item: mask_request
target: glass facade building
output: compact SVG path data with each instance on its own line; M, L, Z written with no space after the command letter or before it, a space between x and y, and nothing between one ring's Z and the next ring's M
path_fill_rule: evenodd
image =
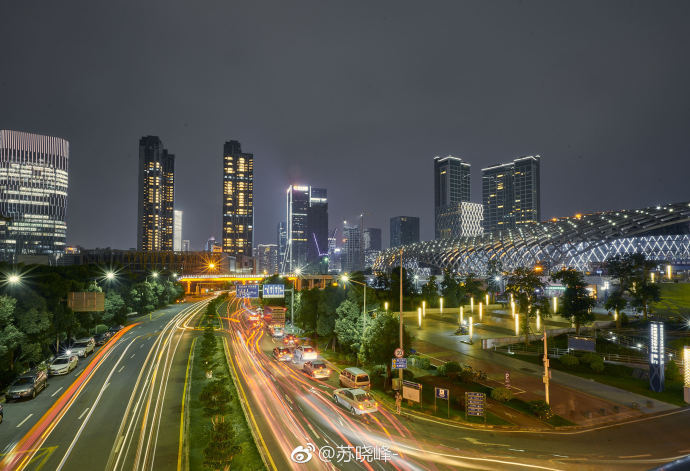
M435 220L435 239L455 236L459 225L458 213L461 202L470 202L471 176L471 165L460 158L449 155L445 157L434 157L434 188Z
M390 248L394 247L419 242L420 238L420 231L419 233L420 223L418 217L402 216L398 216L390 219Z
M66 214L68 183L69 142L61 138L8 130L0 130L0 258L6 261L15 261L18 255L46 255L58 257L64 253L66 242Z
M286 233L285 264L284 271L292 273L297 269L313 272L322 272L327 269L328 237L328 206L326 189L302 185L292 185L287 188L286 203Z
M139 146L139 175L138 202L137 247L139 251L173 251L174 219L174 164L175 156L167 151L159 137L155 136L145 136L140 139Z
M239 255L252 256L254 216L253 207L253 154L242 152L240 142L232 140L225 143L224 147L223 182L223 233L222 242L223 252L232 255Z

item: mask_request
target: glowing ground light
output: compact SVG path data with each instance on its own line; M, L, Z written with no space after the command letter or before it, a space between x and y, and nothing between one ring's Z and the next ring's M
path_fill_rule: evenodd
M519 335L519 316L517 313L515 316L515 334L516 336Z
M539 331L540 329L540 315L539 310L537 310L536 317L536 330Z
M483 309L483 304L480 302L478 306L479 318L480 322L482 321Z
M460 326L464 324L464 311L463 306L460 306L459 311Z
M440 307L440 313L442 316L443 312L443 301L444 301L442 297L440 299L439 297Z
M470 301L471 311L473 314L474 310L474 297L471 297Z
M683 351L684 377L684 385L686 388L690 388L690 346L685 346Z
M473 337L473 318L471 315L469 318L469 337L471 341Z
M555 295L553 298L553 313L556 313L558 309L558 299Z
M422 309L420 306L418 309L418 324L421 329L422 323Z

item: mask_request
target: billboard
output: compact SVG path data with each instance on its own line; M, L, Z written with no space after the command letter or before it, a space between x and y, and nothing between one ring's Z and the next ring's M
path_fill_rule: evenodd
M404 399L415 402L421 402L421 392L422 386L420 383L416 383L408 381L403 381L402 390L402 395Z
M68 307L75 312L101 312L105 310L104 299L105 301L105 293L101 292L68 292Z
M238 284L236 287L236 297L241 298L245 298L254 299L259 297L259 286L255 284L243 284L245 285Z
M569 350L576 350L583 351L596 352L596 342L593 337L575 336L569 335L567 341L567 345Z
M262 297L265 299L280 298L284 298L284 284L264 284L263 286Z
M650 389L655 392L662 392L664 389L665 373L664 375L665 364L664 325L662 322L652 321L650 323L649 358L649 371Z

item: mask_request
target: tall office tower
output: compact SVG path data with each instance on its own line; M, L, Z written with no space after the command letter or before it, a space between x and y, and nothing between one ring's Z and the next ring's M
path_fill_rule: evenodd
M450 237L454 230L455 215L458 213L461 202L470 202L470 182L471 166L460 158L449 155L445 157L434 156L434 178L435 232L435 239Z
M207 252L213 252L214 246L216 246L217 245L216 240L214 236L210 236L206 243L204 247L204 251Z
M323 274L328 272L328 210L327 189L310 187L308 215L307 216L307 232L308 236L307 251L307 259L308 271Z
M382 248L381 239L381 229L377 228L365 228L363 232L363 238L364 268L371 268L375 260L378 256Z
M363 268L363 262L362 264L363 255L361 243L362 241L362 235L360 225L350 226L344 224L343 231L343 244L341 260L341 267L343 272L350 273L357 271L361 271Z
M182 251L185 252L189 252L190 250L190 240L183 240L182 243Z
M477 236L483 234L483 207L482 203L461 202L451 206L447 207L440 213L436 212L436 221L437 239L473 236Z
M484 210L484 231L488 232L515 227L520 224L527 224L539 222L540 218L540 155L518 158L512 162L493 166L482 169L482 194Z
M408 244L415 243L420 241L419 230L419 217L401 216L390 218L390 247L395 247Z
M287 263L285 269L287 273L294 273L296 269L302 270L306 267L307 259L307 253L308 233L307 220L309 208L309 194L310 190L308 186L300 185L290 185L287 190L286 207L287 236L286 259Z
M169 153L164 147L160 139L156 136L145 136L139 140L139 188L138 211L138 228L137 247L139 251L173 251L174 192L174 155Z
M341 270L341 249L337 247L337 239L336 235L337 229L334 229L331 233L328 238L328 269L329 273L334 272L339 273Z
M286 230L287 236L285 271L292 273L298 268L303 271L320 273L327 269L325 258L327 254L328 240L328 214L327 193L325 189L302 185L291 185L287 190L286 220L287 224Z
M242 152L240 142L232 140L225 143L224 147L223 180L223 227L222 248L223 252L233 255L239 255L252 256L254 216L253 207L253 154Z
M47 255L56 257L64 254L66 243L66 210L68 183L69 142L64 139L30 133L7 130L0 130L0 259L16 263L18 255Z
M277 227L277 236L278 256L278 260L280 274L285 272L285 256L287 244L287 227L285 222L281 221Z
M173 250L176 252L182 251L182 227L183 211L179 210L175 210L174 213L173 241Z
M258 270L259 274L272 275L278 273L278 246L275 244L259 244L257 247Z

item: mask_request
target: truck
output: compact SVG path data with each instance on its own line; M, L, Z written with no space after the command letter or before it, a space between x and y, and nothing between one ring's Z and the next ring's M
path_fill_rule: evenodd
M285 307L275 306L266 306L264 309L263 318L271 336L275 338L281 338L284 336L285 322L285 315L287 310Z

